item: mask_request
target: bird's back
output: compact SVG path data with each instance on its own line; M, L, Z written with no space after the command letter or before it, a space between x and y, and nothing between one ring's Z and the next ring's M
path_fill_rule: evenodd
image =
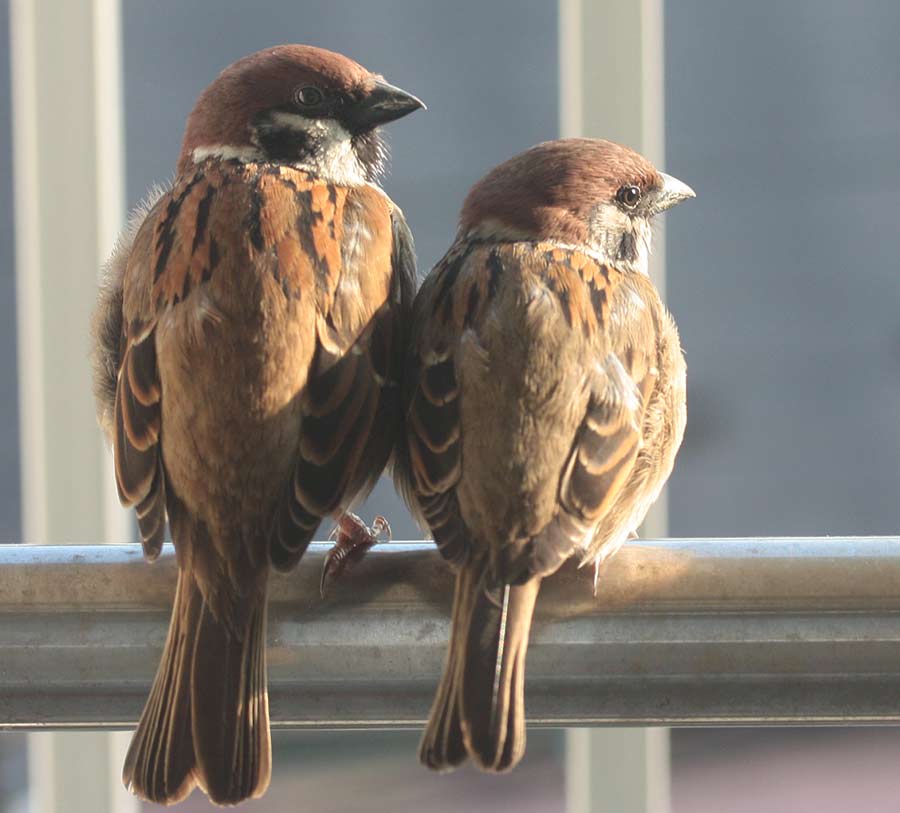
M572 462L588 413L599 404L607 413L622 409L635 423L635 435L644 431L643 416L649 403L663 410L673 409L678 397L659 405L658 353L674 329L648 279L638 274L619 272L578 248L547 242L484 243L473 241L455 245L429 280L416 304L417 345L422 355L451 353L459 386L460 473L454 488L463 522L495 550L519 548L542 533L560 513L559 496L578 461ZM625 537L635 517L616 509L621 483L614 483L610 500L585 523L569 554L591 541L590 528L600 525L597 540ZM618 466L632 488L649 493L660 472L633 473L633 457ZM675 437L668 440L672 459L677 443Z
M334 186L289 167L212 160L181 177L153 209L138 232L126 272L124 322L154 322L158 374L162 393L162 451L168 487L192 512L229 536L241 536L240 525L257 536L268 525L299 456L306 384L348 354L396 288L392 261L390 200L377 189Z

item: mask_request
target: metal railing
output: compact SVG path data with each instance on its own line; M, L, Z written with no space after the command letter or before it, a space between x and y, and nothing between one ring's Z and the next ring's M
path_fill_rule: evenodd
M750 539L644 541L627 545L602 570L597 598L592 595L592 573L567 566L543 585L528 658L527 697L529 719L547 725L863 723L900 722L900 538ZM176 573L170 546L153 566L143 562L138 546L55 547L0 545L0 728L119 728L134 725L155 670L165 636ZM327 544L314 544L294 574L273 576L270 604L269 671L273 725L284 727L374 727L419 725L426 716L446 647L452 576L429 543L394 543L377 547L321 600L317 584Z

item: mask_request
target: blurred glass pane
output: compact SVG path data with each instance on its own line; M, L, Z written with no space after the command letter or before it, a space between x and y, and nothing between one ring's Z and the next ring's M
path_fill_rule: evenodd
M264 799L249 804L249 809L260 811L310 810L319 813L346 813L363 810L367 813L402 813L420 811L435 813L564 813L563 737L560 731L538 730L529 732L528 753L519 768L512 775L488 776L468 767L447 775L435 775L419 765L415 757L420 733L411 731L327 732L286 732L275 735L273 784ZM197 792L175 809L187 813L218 810ZM144 805L145 812L167 810L159 805Z
M21 542L17 365L15 259L12 174L9 169L12 165L10 75L9 57L6 49L7 58L0 60L0 164L8 170L0 173L0 380L3 384L0 388L0 543ZM9 39L9 0L0 1L0 43L7 43Z
M688 363L689 417L685 443L670 485L669 528L674 536L866 534L896 533L900 523L896 473L900 469L898 276L897 188L900 183L900 57L894 33L900 28L900 5L867 0L855 3L775 2L712 4L699 0L666 3L666 108L667 168L697 190L697 200L667 218L667 295L680 327ZM851 810L895 810L900 796L900 730L880 729L675 730L672 736L674 813L739 813L762 810L827 813Z
M701 0L666 4L666 127L668 168L697 191L697 199L667 217L668 299L679 324L688 363L689 401L687 437L670 486L670 532L676 536L894 534L900 526L897 474L900 469L900 323L897 316L900 231L897 227L897 190L900 185L900 52L895 41L900 25L900 4L865 0L853 3L777 2L710 4Z
M2 732L0 736L0 813L24 813L27 809L27 781L28 777L27 762L27 743L25 734Z
M846 813L850 811L896 811L900 797L900 729L894 728L800 729L686 729L673 732L673 813L758 813L764 811L799 813Z
M0 164L8 169L0 174L0 381L4 382L0 390L0 543L21 542L17 368L15 262L12 174L9 169L12 165L10 80L9 57L0 60ZM0 731L0 813L24 813L26 806L27 778L27 752L25 735ZM9 4L4 0L0 5L0 44L9 42Z

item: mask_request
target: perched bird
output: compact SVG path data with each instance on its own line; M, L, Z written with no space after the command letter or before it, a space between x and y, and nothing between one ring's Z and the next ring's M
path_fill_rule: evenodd
M524 695L525 658L534 607L542 579L552 575L570 556L595 565L615 552L641 522L670 474L685 425L685 366L675 325L648 276L652 217L694 194L686 185L662 173L629 148L602 140L566 139L539 144L496 168L473 187L464 204L456 241L423 284L416 298L404 385L406 431L398 484L430 528L440 552L457 571L449 652L420 750L420 759L432 769L449 769L470 756L484 771L506 771L517 764L525 750Z
M151 560L159 554L168 517L179 568L176 598L162 660L125 762L123 781L139 797L157 802L176 803L198 784L215 803L231 804L262 795L270 778L270 744L265 654L266 588L269 568L288 569L298 562L323 517L336 516L371 487L388 460L400 426L400 375L415 274L412 239L401 212L375 183L386 156L378 127L422 107L422 102L342 55L309 46L285 45L255 53L227 67L200 96L187 122L176 180L132 220L109 262L94 321L95 388L100 423L113 443L117 485L122 503L136 509L145 555Z

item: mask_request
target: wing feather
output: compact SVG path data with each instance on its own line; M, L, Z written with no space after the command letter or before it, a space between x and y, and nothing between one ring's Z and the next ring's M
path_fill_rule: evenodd
M320 319L314 360L303 396L298 460L292 481L277 515L270 544L270 559L277 569L288 570L298 562L323 517L333 514L367 494L389 460L399 431L399 402L403 357L415 276L415 260L412 239L401 212L372 190L348 196L343 212L344 255L354 246L355 256L341 256L338 278L318 287L328 289L319 297ZM362 321L353 308L363 307L368 315Z

